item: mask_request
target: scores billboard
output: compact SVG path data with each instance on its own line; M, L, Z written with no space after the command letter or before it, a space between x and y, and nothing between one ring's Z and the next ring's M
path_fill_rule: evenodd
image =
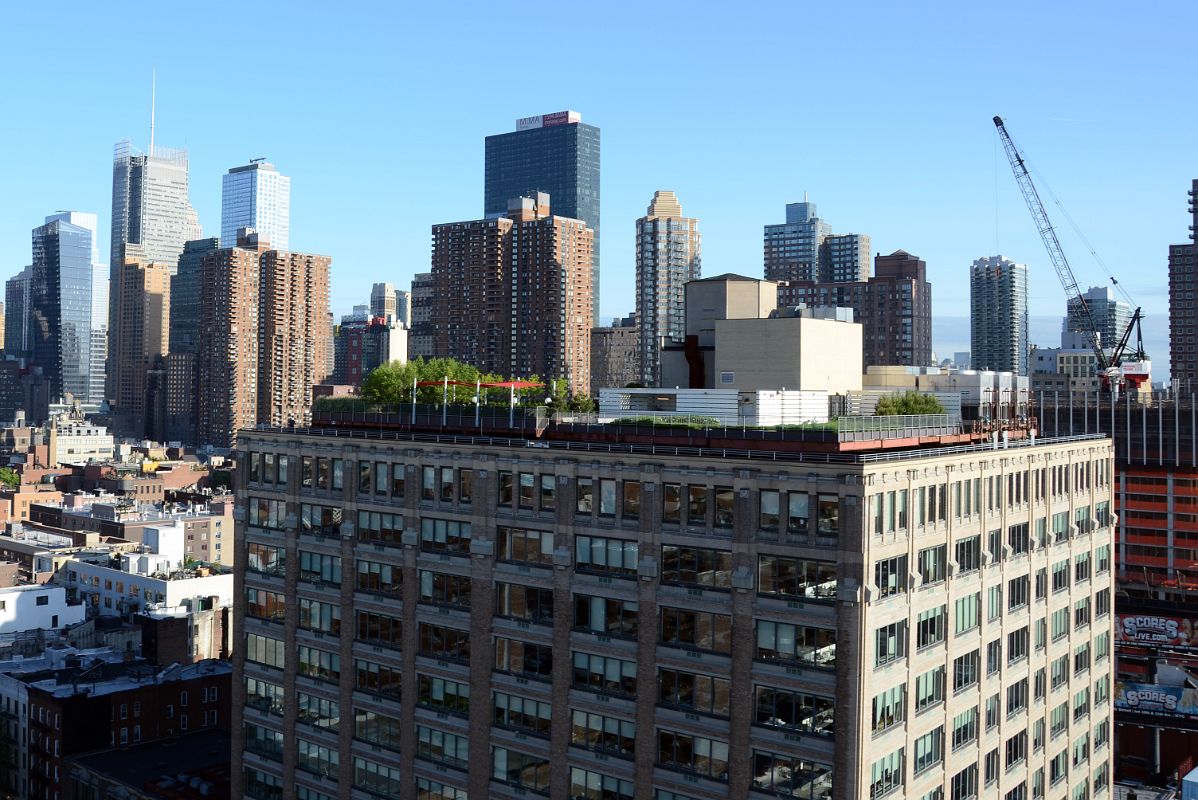
M1198 650L1198 624L1193 620L1182 616L1151 614L1117 614L1116 638L1118 642L1131 645L1161 647Z
M1166 686L1155 684L1145 684L1117 681L1114 699L1114 705L1117 710L1152 716L1198 719L1198 690L1185 686Z

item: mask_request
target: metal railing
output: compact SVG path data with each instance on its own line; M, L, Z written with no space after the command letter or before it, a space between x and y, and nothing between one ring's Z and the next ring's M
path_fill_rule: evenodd
M1045 444L1055 444L1106 439L1106 435L1096 434L1009 441L996 446L992 443L943 447L926 447L915 450L881 453L844 453L779 451L763 449L616 443L428 433L344 428L289 428L260 426L243 432L242 437L249 440L256 433L261 433L387 441L404 441L454 445L546 449L571 452L592 452L685 457L717 458L833 464L861 464L930 458L992 450L996 452Z

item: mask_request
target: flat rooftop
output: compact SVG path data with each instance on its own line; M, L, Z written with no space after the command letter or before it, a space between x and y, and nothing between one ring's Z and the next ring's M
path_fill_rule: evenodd
M229 797L231 766L231 739L228 733L217 730L207 730L180 737L151 742L118 750L108 749L72 758L74 762L96 776L138 791L147 796L175 800Z
M567 416L555 421L521 408L509 415L506 409L487 408L477 419L471 406L468 414L460 414L461 407L442 409L419 405L415 412L316 411L308 428L273 428L259 425L258 431L326 438L348 438L573 451L850 464L889 461L1107 438L1099 433L1046 439L1033 436L1034 420L1015 422L996 433L995 426L945 425L943 420L918 417L841 417L842 424L832 428L825 424L764 428L713 426L672 421L617 420L606 424Z

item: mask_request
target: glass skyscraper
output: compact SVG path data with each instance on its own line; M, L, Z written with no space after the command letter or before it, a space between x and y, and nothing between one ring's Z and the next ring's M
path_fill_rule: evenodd
M289 250L290 177L280 174L273 165L260 160L255 160L246 165L233 168L222 177L222 195L221 240L232 246L236 243L238 229L252 228L259 234L259 241L267 241L274 250Z
M202 238L197 216L189 201L188 153L186 149L175 149L156 146L150 154L137 152L130 141L124 140L116 144L113 168L113 190L111 240L111 277L115 279L115 272L126 257L168 264L173 274L185 241Z
M599 318L600 260L600 131L598 127L581 123L581 116L572 110L519 119L516 131L485 137L485 167L484 214L488 216L506 214L509 200L520 197L533 197L539 192L548 193L552 215L582 220L594 233L592 260L593 318L597 326Z
M29 296L29 352L32 362L42 367L47 378L52 399L69 393L82 402L100 402L104 397L94 395L93 374L97 367L93 354L93 320L94 298L97 291L106 295L105 289L96 287L97 265L93 260L95 215L78 215L91 218L93 228L67 222L71 214L58 214L48 219L47 223L33 230L32 239L33 262L30 273ZM103 375L102 369L97 377L102 389Z

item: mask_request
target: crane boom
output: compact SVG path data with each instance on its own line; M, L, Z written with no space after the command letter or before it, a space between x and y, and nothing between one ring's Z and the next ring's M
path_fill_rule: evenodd
M1054 229L1025 164L1022 156L1006 129L1002 118L996 115L993 119L1016 180L1031 214L1071 306L1076 304L1080 309L1088 342L1097 359L1099 371L1103 372L1116 365L1112 363L1102 347L1098 331L1090 308L1079 288L1077 281L1062 249Z

